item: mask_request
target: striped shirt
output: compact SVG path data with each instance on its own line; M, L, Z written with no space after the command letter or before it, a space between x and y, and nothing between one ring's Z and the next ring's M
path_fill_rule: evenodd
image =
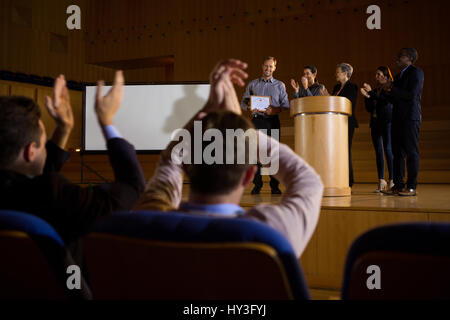
M250 81L246 89L241 103L241 107L243 110L247 110L250 104L250 96L254 95L257 96L271 96L271 106L278 107L289 108L289 102L288 95L284 83L280 81L273 78L273 77L266 81L263 77Z

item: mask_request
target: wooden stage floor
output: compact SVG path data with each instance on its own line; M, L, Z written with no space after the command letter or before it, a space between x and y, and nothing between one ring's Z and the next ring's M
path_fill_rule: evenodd
M346 197L324 197L322 203L322 208L327 209L335 208L355 210L383 210L394 211L450 213L450 184L423 184L418 186L416 197L410 197L390 196L373 192L376 188L376 184L355 184L352 190L352 196ZM271 195L269 186L264 186L260 195L250 195L251 188L247 188L241 202L242 207L251 207L260 204L267 204L279 202L282 196L278 195ZM283 187L279 188L284 191Z

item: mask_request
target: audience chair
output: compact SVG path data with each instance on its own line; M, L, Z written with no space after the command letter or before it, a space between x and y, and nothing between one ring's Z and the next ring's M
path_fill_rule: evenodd
M404 300L417 299L450 299L450 223L409 223L379 227L363 234L353 243L347 257L345 269L342 295L342 299L387 300L400 299Z
M309 299L309 295L299 262L287 240L278 232L260 222L241 218L224 218L178 213L142 212L116 214L99 221L85 240L85 255L87 270L94 299L280 299Z
M83 290L68 290L66 284L67 275L66 271L68 265L73 264L70 255L65 248L63 241L54 229L43 220L35 216L21 212L0 210L0 255L2 263L0 265L0 299L16 299L63 300L75 298L80 299L89 299L91 293L81 278Z

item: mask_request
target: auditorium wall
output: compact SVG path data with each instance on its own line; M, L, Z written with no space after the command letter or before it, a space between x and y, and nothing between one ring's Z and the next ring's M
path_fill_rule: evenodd
M330 91L335 83L334 74L336 64L340 62L352 63L355 71L352 80L360 86L364 82L374 83L374 71L380 65L389 65L396 73L395 56L399 48L406 46L416 47L419 52L418 64L425 72L425 82L422 99L423 123L421 134L421 161L420 182L450 182L450 98L446 93L449 83L450 64L447 58L450 46L442 26L446 24L450 5L448 1L437 0L432 3L418 0L382 0L378 1L358 0L273 1L265 0L236 0L222 1L192 0L188 1L172 0L162 1L144 0L126 1L114 0L78 1L56 0L12 1L0 0L2 30L1 34L0 69L52 77L64 72L69 79L88 82L111 77L113 68L123 68L128 82L179 81L206 81L210 70L219 59L236 57L248 62L250 79L259 76L262 57L272 55L278 58L278 68L274 76L286 83L288 94L293 95L288 81L294 76L298 81L303 65L312 64L318 67L318 79ZM368 125L368 115L364 108L363 99L359 95L356 112L361 127L355 133L353 154L356 182L376 181L375 157L371 143ZM65 27L67 15L64 10L71 4L79 4L82 14L82 29L70 31ZM381 30L370 30L366 28L367 6L377 4L381 9ZM282 116L282 141L293 147L293 122L286 111ZM138 61L143 61L142 68L136 67ZM238 89L239 96L244 89Z

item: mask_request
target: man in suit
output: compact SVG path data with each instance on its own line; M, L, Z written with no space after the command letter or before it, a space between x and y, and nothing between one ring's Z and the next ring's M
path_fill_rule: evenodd
M278 130L278 141L280 137L280 121L278 115L282 110L282 108L289 108L289 100L284 83L273 78L273 73L276 71L277 61L274 57L269 56L264 58L262 66L263 76L252 81L248 85L242 99L241 106L243 110L249 110L253 124L258 129L267 130L267 134L270 135L275 132L274 130ZM271 104L267 109L263 111L255 109L250 110L250 98L252 95L259 96L271 96ZM254 187L251 192L251 194L259 194L263 184L261 173L261 166L258 164L258 170L255 175L253 183L254 183ZM270 180L271 194L281 194L278 180L271 176Z
M235 144L234 160L231 164L227 156L228 142L223 138L221 148L226 152L217 152L228 159L219 159L220 163L209 164L205 163L197 164L187 161L183 164L184 151L174 147L180 142L174 140L162 154L160 163L148 185L145 192L134 208L138 210L177 210L191 214L210 215L220 217L252 219L267 224L282 233L292 245L297 255L301 255L313 233L319 218L323 187L320 177L305 161L287 146L270 137L259 130L255 130L251 122L243 116L232 81L242 86L247 75L244 71L246 64L238 60L231 59L219 63L211 74L211 85L210 98L204 107L185 127L193 137L194 121L201 121L203 130L213 129L229 139L228 131L241 132L244 139L248 135L249 140L243 144ZM279 168L275 175L286 187L286 194L277 205L259 205L246 211L239 204L245 188L250 184L257 169L254 163L249 160L253 151L250 147L252 138L258 139L258 148L263 149L262 154L267 154L272 163L278 160ZM190 180L190 189L188 202L181 203L183 180L183 169ZM239 162L237 153L245 154L245 161ZM198 152L202 154L210 146L204 144ZM189 147L195 152L195 142ZM240 145L244 150L238 149Z
M32 99L21 97L0 97L0 180L0 209L8 209L22 211L36 215L45 220L54 227L68 245L84 233L97 218L110 214L116 210L130 209L143 191L145 186L145 180L133 146L123 139L113 124L113 119L122 101L124 80L122 72L118 71L115 76L114 85L103 98L102 93L103 82L98 83L95 110L107 144L110 161L115 175L115 182L92 187L84 188L70 182L58 172L70 156L64 149L74 124L69 94L63 74L56 79L52 98L47 97L47 109L56 124L56 128L51 138L47 141L44 124L40 119L40 108Z
M424 78L424 74L422 70L414 65L418 58L418 54L415 48L402 48L398 54L397 59L397 65L402 71L394 77L394 81L392 87L386 88L385 93L393 104L392 125L392 144L394 159L394 187L383 193L390 194L397 194L401 196L416 196L417 181L419 166L419 151L418 147L420 126L421 122L421 107L420 102L422 93ZM405 170L405 156L408 175L406 186L404 182Z

